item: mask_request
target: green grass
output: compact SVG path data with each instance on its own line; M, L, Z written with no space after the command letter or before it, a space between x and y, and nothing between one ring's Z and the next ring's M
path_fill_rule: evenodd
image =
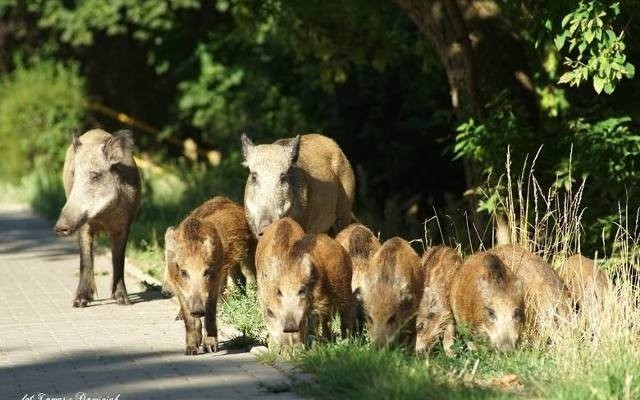
M220 302L220 312L222 322L231 325L243 333L242 339L237 339L244 342L248 345L253 344L261 344L266 342L266 329L263 323L261 314L257 306L258 301L255 284L247 284L244 290L238 289L232 290L227 292Z

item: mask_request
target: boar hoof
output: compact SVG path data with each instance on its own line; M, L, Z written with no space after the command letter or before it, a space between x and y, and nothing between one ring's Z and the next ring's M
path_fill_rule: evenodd
M198 347L196 346L192 346L188 345L185 349L185 353L183 354L190 356L199 354L198 353Z
M179 321L184 319L182 310L180 310L174 319L175 321Z
M76 308L85 308L92 299L87 298L78 296L78 297L75 298L73 302L73 307Z
M217 337L209 336L208 336L203 339L203 348L205 352L210 352L214 353L217 352L218 348L218 342Z
M112 295L112 299L116 300L116 303L119 305L128 305L132 304L128 297L126 293L125 294L119 293L115 293Z

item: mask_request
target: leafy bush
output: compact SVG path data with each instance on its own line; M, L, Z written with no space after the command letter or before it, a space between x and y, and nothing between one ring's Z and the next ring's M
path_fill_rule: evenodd
M57 171L61 167L68 144L71 129L79 126L83 120L85 95L83 81L78 75L76 67L50 61L35 63L31 66L20 66L0 82L0 154L3 154L3 161L0 165L0 179L15 181L35 169L50 171L53 167Z

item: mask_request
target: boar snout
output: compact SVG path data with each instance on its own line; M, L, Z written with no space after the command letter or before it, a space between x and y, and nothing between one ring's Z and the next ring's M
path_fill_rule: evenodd
M202 302L199 298L195 297L197 298L192 298L190 301L190 313L192 316L197 318L202 317L205 315L205 310L204 306Z
M516 348L516 343L514 339L510 337L506 336L507 337L502 337L496 342L495 346L498 351L505 352L511 351Z
M292 316L289 316L285 321L284 327L283 328L283 332L286 333L294 333L299 332L299 324L297 324Z
M65 205L54 227L55 233L60 236L68 236L74 233L87 219L86 214L81 215L76 217L76 213L71 213L67 211L67 206Z
M73 229L67 224L58 222L54 227L54 229L55 233L59 236L68 236L72 234L73 233Z

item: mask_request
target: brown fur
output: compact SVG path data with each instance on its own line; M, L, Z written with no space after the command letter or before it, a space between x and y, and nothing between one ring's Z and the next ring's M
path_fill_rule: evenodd
M534 326L539 330L543 328L557 324L559 319L565 319L569 317L570 313L568 290L562 281L549 264L540 257L516 245L500 245L488 251L496 255L506 264L508 268L516 274L524 284L525 294L527 305L527 314Z
M420 262L420 258L406 241L397 236L385 242L373 255L366 280L367 282L362 293L362 300L366 322L373 343L377 345L385 345L397 339L408 345L415 339L415 317L422 294L424 282L424 272Z
M603 299L611 291L611 284L606 275L596 264L593 260L576 253L565 261L563 268L559 270L560 274L568 289L573 302L581 309L598 305L602 306Z
M297 221L307 233L325 233L330 231L335 234L348 225L352 219L351 213L355 192L355 175L348 160L336 142L330 138L319 134L306 134L300 136L298 146L292 146L298 139L294 138L280 140L270 145L254 145L247 137L243 137L243 153L246 165L253 174L285 173L290 178L287 183L292 190L285 196L285 191L261 192L248 178L245 190L245 203L248 219L254 234L259 235L266 226L279 218L288 216ZM278 215L276 208L278 203L284 200L283 195L290 201L290 207L284 215ZM288 153L283 157L283 151Z
M469 256L454 274L451 285L449 299L451 308L456 324L467 324L475 335L488 337L494 348L501 350L511 349L516 345L520 337L524 324L524 296L521 284L515 274L509 270L498 257L489 253L481 252Z
M102 231L110 237L113 269L111 296L119 304L130 304L124 280L124 263L126 244L131 224L139 208L141 187L139 173L132 154L133 142L128 131L117 132L112 135L100 129L94 129L72 139L72 143L67 150L63 168L63 185L67 199L54 228L58 235L67 236L77 231L80 248L80 278L73 303L73 307L84 307L92 300L96 291L93 270L93 243L96 235Z
M439 337L444 334L443 343L446 353L451 355L451 347L453 343L453 337L455 330L455 325L449 301L450 288L453 277L462 262L456 250L445 246L433 246L422 256L422 265L426 273L424 293L419 308L416 323L416 352L429 351Z
M297 316L295 326L299 333L298 340L306 344L308 331L314 331L318 325L322 327L323 336L328 339L332 336L330 326L331 317L336 313L340 315L342 336L346 337L351 334L353 327L353 307L351 289L351 280L352 268L350 259L342 247L334 240L323 234L306 234L293 243L280 262L270 262L260 276L259 293L266 325L270 331L272 341L278 344L284 344L289 335L277 331L286 325L290 312L284 312L285 303L302 288L307 288L303 298L293 306ZM275 316L270 318L270 311Z
M336 241L343 246L351 258L353 266L353 270L352 287L354 291L359 287L364 286L364 279L367 273L369 267L370 261L374 254L381 246L380 242L368 228L358 223L350 224L350 225L339 233L336 237Z
M172 291L179 299L186 330L186 355L196 354L201 342L206 351L217 351L217 328L216 317L217 299L227 282L228 275L231 271L243 269L250 276L250 270L255 277L253 265L253 250L255 243L246 221L242 207L227 198L215 196L190 213L177 228L169 228L165 236L165 248L166 262L165 279ZM203 309L207 335L203 340L202 335L199 309Z
M282 260L295 241L304 236L304 232L298 223L289 217L277 220L266 228L258 243L256 251L256 268L258 277L274 257Z

